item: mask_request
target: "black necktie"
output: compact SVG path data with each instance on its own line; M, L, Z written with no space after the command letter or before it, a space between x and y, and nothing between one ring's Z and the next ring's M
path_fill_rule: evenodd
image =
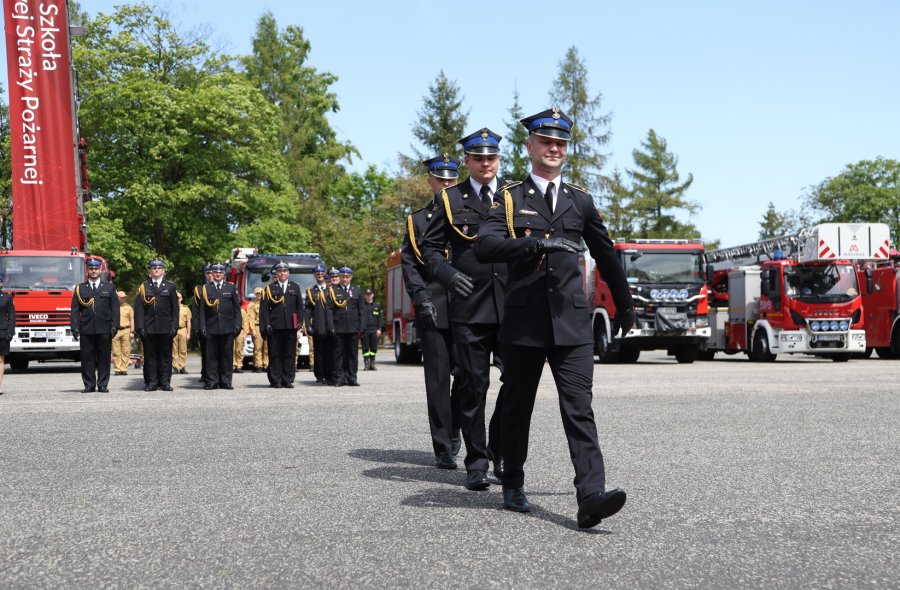
M549 182L545 194L545 200L549 211L552 215L554 209L553 206L553 194L554 182Z
M489 208L491 204L490 195L489 196L490 189L488 185L483 185L480 190L480 195L481 201L483 205Z

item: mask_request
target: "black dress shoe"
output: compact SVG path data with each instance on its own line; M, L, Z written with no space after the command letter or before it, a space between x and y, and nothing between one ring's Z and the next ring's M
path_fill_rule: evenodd
M276 383L274 384L270 384L270 387L273 388L282 388L282 386L280 383Z
M188 374L188 371L187 373L186 368L182 368L179 370L179 374Z
M165 384L160 387L161 390L169 392L174 390L173 389L170 384Z
M488 458L493 465L493 473L496 478L502 481L503 471L503 460L499 453L495 450L488 448L487 453Z
M204 390L212 390L216 389L216 386L208 384L205 384L203 387Z
M234 368L233 371L233 373L243 373L243 369L241 368Z
M282 385L284 387L282 388L286 388L290 389L294 388L294 384L290 383L286 383Z
M530 512L530 504L525 494L523 486L518 488L503 488L504 502L504 508L508 510L519 512Z
M93 392L96 390L93 388L85 388L80 391L83 393L88 393Z
M457 469L457 462L453 459L449 453L444 452L436 455L435 462L436 467L440 469L454 470Z
M608 518L618 512L624 505L626 501L626 492L621 489L617 488L613 490L591 494L583 498L579 502L579 507L577 515L577 520L579 528L590 528L600 523L602 519Z
M108 393L109 391L109 389L105 387L101 387L96 390L99 392L104 393Z
M465 487L470 490L475 491L486 490L490 484L485 472L485 470L474 470L468 471Z
M145 392L149 392L156 391L158 388L155 386L146 386L144 389Z
M349 386L359 386L359 383L357 382L352 382L347 384Z
M260 368L256 368L252 371L255 373L262 373L263 371L264 370Z
M233 390L233 386L231 385L221 385L221 384L218 386L220 389Z

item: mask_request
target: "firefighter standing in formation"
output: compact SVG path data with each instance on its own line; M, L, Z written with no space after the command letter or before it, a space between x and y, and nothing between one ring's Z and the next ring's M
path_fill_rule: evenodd
M191 333L192 318L193 314L190 308L183 304L183 297L180 291L177 294L179 305L179 316L177 332L173 341L173 355L172 364L174 373L186 374L187 351Z
M298 283L289 280L290 272L288 263L281 261L272 267L276 278L266 287L260 310L260 326L269 341L269 364L268 375L271 388L293 388L296 369L296 353L298 333L302 316L302 295Z
M380 337L384 328L384 319L382 310L380 305L374 301L374 294L371 289L367 289L364 294L364 300L361 304L361 321L362 345L364 364L364 370L376 370L375 363L375 359L378 347Z
M179 312L176 284L165 279L165 263L161 260L155 259L148 262L149 278L140 285L134 302L135 330L142 342L144 354L144 373L145 391L155 391L159 389L171 392L172 356L173 339L177 331Z
M606 490L605 470L592 409L593 337L579 263L582 239L610 287L617 309L622 311L622 330L627 333L634 321L633 301L612 242L589 193L560 179L571 135L572 120L556 108L521 120L530 134L526 146L532 165L532 174L522 182L511 183L502 188L478 234L474 250L480 262L509 262L505 312L499 332L506 390L502 406L501 451L504 462L502 478L505 509L527 513L531 508L524 491L524 471L531 419L537 388L545 362L549 363L558 392L562 420L575 473L574 482L578 501L577 522L580 528L591 528L621 509L627 497L623 489Z
M486 438L485 425L486 404L492 358L502 368L498 337L503 314L507 267L504 262L482 263L475 258L473 247L481 225L490 212L493 199L501 183L498 177L500 136L485 127L459 140L465 152L465 162L470 174L463 183L442 190L435 204L432 219L422 239L423 258L437 281L450 292L450 327L462 384L460 388L460 411L462 431L466 446L467 489L482 490L490 486L486 475L489 460L493 462L495 476L500 477L502 470L499 446L501 406L506 386L501 385L490 424L490 439ZM444 253L449 249L452 255L449 261Z
M266 371L268 366L268 342L263 336L260 330L260 302L264 292L261 287L254 288L254 299L248 304L247 308L248 324L250 328L250 333L253 341L254 351L253 361L254 367L254 373L258 373Z
M358 362L359 335L361 326L360 309L360 304L362 297L359 287L352 284L352 270L348 267L343 267L339 270L340 276L340 284L331 288L331 298L333 306L333 319L336 336L334 350L334 358L335 370L338 376L338 384L352 386L359 386L357 376Z
M423 208L408 216L406 232L401 249L401 267L406 289L415 307L417 327L421 338L428 414L436 466L441 469L457 469L455 457L460 447L457 433L460 425L458 388L459 380L454 378L451 388L451 376L453 369L453 344L450 330L448 301L446 289L435 280L426 264L419 246L420 240L432 218L434 206L434 199ZM455 185L459 175L459 162L446 155L432 158L423 162L428 171L427 182L434 193Z
M319 264L313 271L316 283L307 290L305 302L305 320L306 330L312 340L310 348L310 359L313 371L317 384L330 384L330 377L333 365L333 357L330 340L331 334L334 330L332 306L327 279L327 271L325 266Z
M132 343L134 336L134 312L132 307L126 301L126 293L121 290L117 292L119 303L120 330L113 336L112 343L112 352L114 364L115 375L127 375L127 371L129 367Z
M224 280L225 264L216 263L211 266L213 282L200 288L200 312L199 329L201 337L205 340L206 368L207 372L204 389L232 389L233 361L233 340L242 330L241 317L241 299L233 283Z
M190 306L192 314L191 330L198 344L201 358L201 368L199 381L205 384L207 377L205 347L204 339L200 337L199 330L199 322L200 306L202 302L200 293L203 286L212 283L212 276L211 263L207 262L202 269L204 276L204 281L194 287L192 302Z
M75 286L71 304L71 329L74 339L80 341L80 359L84 393L97 391L108 392L108 383L110 376L110 362L112 337L120 329L119 301L115 285L101 279L102 262L98 259L92 258L86 261L87 272L88 276L87 280Z
M2 289L5 276L0 272L0 395L2 395L2 381L5 368L5 360L9 353L10 347L10 343L15 334L15 315L14 296L3 291Z

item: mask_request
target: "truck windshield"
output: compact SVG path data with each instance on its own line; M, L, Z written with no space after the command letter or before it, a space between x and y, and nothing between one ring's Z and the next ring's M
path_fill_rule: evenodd
M249 269L245 274L244 297L248 300L252 300L255 298L254 291L257 288L264 288L270 283L262 281L263 271L255 269ZM301 294L305 297L306 290L315 284L314 277L311 271L292 271L289 280L299 283ZM271 276L270 281L275 280Z
M0 271L5 275L4 286L7 290L16 289L64 290L71 290L77 284L85 280L84 262L82 258L74 256L18 256L13 255L0 257Z
M806 303L823 302L849 302L859 295L857 276L852 266L847 264L828 264L830 265L784 266L786 294Z
M633 252L622 251L622 259L627 281L632 284L702 284L703 280L700 273L701 256L699 252Z

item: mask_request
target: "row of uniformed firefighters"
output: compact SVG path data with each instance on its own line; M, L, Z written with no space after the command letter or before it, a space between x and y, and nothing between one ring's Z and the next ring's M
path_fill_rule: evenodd
M310 360L318 383L332 385L357 385L357 353L361 336L366 370L374 370L374 360L383 327L382 311L370 289L363 294L352 283L352 270L346 267L329 273L323 266L315 268L316 285L308 290L305 308L298 283L289 280L289 266L281 261L273 266L273 282L255 290L255 299L243 310L236 286L224 280L224 263L207 264L204 268L205 280L194 288L192 305L188 307L172 282L165 280L165 263L159 259L149 262L149 279L140 285L132 307L125 302L125 293L100 278L102 264L96 259L87 260L88 279L75 287L72 304L71 326L74 337L80 340L83 392L107 391L110 372L108 360L112 353L116 375L127 375L132 339L137 334L142 350L145 391L171 391L171 373L186 373L187 344L192 336L199 340L202 361L201 378L205 389L232 389L232 374L242 371L244 340L249 333L254 343L254 372L266 371L272 388L292 388L295 378L299 334L307 334L310 340Z

